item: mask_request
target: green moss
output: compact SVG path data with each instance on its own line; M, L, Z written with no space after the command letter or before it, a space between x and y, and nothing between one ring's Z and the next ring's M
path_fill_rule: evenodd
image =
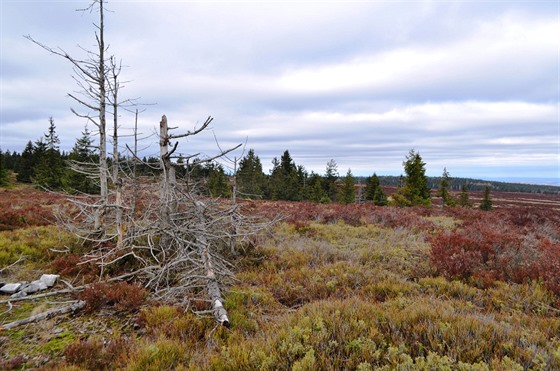
M65 329L47 342L41 345L38 349L40 353L46 353L52 355L60 355L69 344L73 343L76 339L76 334L67 329Z

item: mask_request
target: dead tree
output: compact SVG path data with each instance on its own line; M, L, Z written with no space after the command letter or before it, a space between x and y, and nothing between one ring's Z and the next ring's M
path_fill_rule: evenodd
M87 111L95 112L96 116L89 113L83 114L72 108L72 112L77 116L86 119L97 128L99 135L98 149L99 153L99 164L97 172L100 188L100 199L95 205L95 212L94 227L98 233L103 234L105 228L104 217L109 200L108 186L107 143L106 120L107 90L107 67L106 48L104 37L104 0L94 0L84 11L94 11L97 7L99 14L99 24L95 26L99 30L95 34L97 45L97 51L86 51L88 58L82 59L72 56L63 49L59 48L50 48L29 36L25 37L52 54L62 57L71 63L75 74L73 77L80 89L79 94L71 93L67 95Z
M233 265L228 259L228 254L237 251L235 246L262 230L270 227L270 221L262 221L242 215L235 201L203 197L198 193L196 185L176 179L177 157L175 153L181 139L200 134L213 122L211 116L199 127L181 134L171 134L165 115L161 118L159 135L160 159L158 171L162 177L159 183L151 181L141 182L134 178L125 176L121 170L118 149L118 99L120 66L116 66L113 57L106 58L107 49L104 39L104 0L94 0L86 10L99 10L99 22L96 33L97 51L87 53L87 59L76 59L62 49L47 47L28 36L27 38L44 49L67 60L72 64L75 74L74 78L81 90L79 94L68 95L86 111L94 114L82 114L72 108L75 114L92 122L99 132L99 164L97 169L73 164L76 170L98 179L100 186L100 195L80 195L71 199L74 209L73 214L60 214L60 224L94 247L83 256L82 263L92 262L98 264L102 272L101 279L106 268L126 261L134 266L134 274L127 275L125 279L133 279L153 291L155 297L167 301L189 303L191 299L204 298L210 302L216 320L226 326L230 324L223 303L222 288L233 280ZM113 168L108 167L106 114L113 108ZM193 160L192 166L214 161L239 148L242 144L227 150L221 150L213 157L199 159L197 153L186 157ZM133 161L138 161L136 147Z
M228 275L232 275L229 270L220 269L220 265L216 264L211 253L212 245L210 236L216 236L209 227L217 220L208 220L206 210L207 206L203 201L193 197L192 190L184 193L177 189L177 184L175 168L176 164L172 163L171 157L177 148L178 142L170 149L171 140L198 134L205 130L213 122L210 116L201 127L185 134L175 135L170 134L166 116L163 115L160 125L160 153L163 172L161 190L161 205L160 218L163 235L161 239L161 250L166 251L172 256L181 256L170 261L172 265L184 263L190 263L187 272L202 271L194 275L188 274L181 279L191 281L194 277L206 279L205 284L208 296L210 299L216 320L226 326L230 326L226 311L223 306L223 300L219 284L217 270ZM207 159L204 161L210 161L236 149L240 146L221 152L212 159ZM191 205L183 205L184 209L180 213L178 207L181 200L188 200ZM192 228L185 229L184 221L188 221ZM174 247L180 251L173 251ZM183 271L178 275L184 275ZM227 214L228 210L223 211Z

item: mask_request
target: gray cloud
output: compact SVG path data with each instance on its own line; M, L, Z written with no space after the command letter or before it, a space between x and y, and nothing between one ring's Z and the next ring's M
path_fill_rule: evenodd
M226 3L110 1L106 22L110 51L124 61L123 79L129 81L122 93L151 104L140 117L141 132L146 135L154 134L162 113L186 131L210 115L215 117L214 131L224 147L248 140L247 147L254 148L266 167L287 148L297 163L322 174L329 159L337 160L341 174L351 167L355 174L401 174L403 159L411 147L420 151L431 175L439 175L445 166L454 176L491 177L515 176L560 178L558 163L558 58L560 26L557 20L557 7L554 3L448 2L421 1L399 4L384 2L237 2ZM30 34L46 44L61 47L76 55L85 55L77 45L92 48L95 13L76 13L73 8L88 5L62 2L2 2L1 46L1 114L0 145L3 149L22 150L28 140L35 140L46 131L49 116L53 115L66 151L71 147L86 123L69 113L74 104L65 94L76 89L69 65L25 40L21 35ZM190 141L181 149L185 154L199 152L211 154L216 150L212 133ZM132 128L133 116L123 112L121 120L123 132ZM157 142L152 137L145 154L157 154Z

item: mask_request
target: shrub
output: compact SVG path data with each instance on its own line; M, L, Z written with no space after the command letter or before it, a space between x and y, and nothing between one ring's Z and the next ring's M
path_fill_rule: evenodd
M199 318L189 311L185 311L178 307L164 305L160 306L153 306L141 309L136 322L145 326L148 333L157 337L163 337L183 342L190 342L195 343L204 340L207 333L211 330L214 325L214 321L208 318Z
M534 271L538 272L538 276L542 279L544 286L555 293L560 296L560 243L555 243L548 239L546 239L540 242L539 249L541 253L540 259L532 266Z
M466 278L470 277L473 273L481 269L483 262L482 252L478 248L476 242L471 238L455 232L440 235L432 239L431 259L440 272L449 278L459 277Z
M119 362L116 361L131 348L130 344L122 338L112 339L106 342L96 338L85 340L81 340L68 346L64 353L66 362L82 367L89 370L98 370L109 369Z
M106 306L112 306L119 311L131 311L138 310L145 300L147 296L146 290L136 285L123 282L112 284L102 282L98 282L88 287L79 295L80 299L86 301L85 312L91 312Z
M486 287L496 280L518 283L539 279L543 281L544 285L555 293L560 294L560 243L540 234L535 223L542 222L541 218L533 214L512 214L512 222L498 214L494 215L485 214L477 220L467 220L461 228L436 234L430 238L431 248L431 259L439 272L448 278L473 278L476 283Z
M17 260L20 256L25 256L27 261L40 262L45 262L53 258L54 254L51 249L63 249L67 246L75 243L75 238L69 234L63 232L54 226L42 226L40 227L33 227L9 231L0 232L0 266L5 266L10 264Z

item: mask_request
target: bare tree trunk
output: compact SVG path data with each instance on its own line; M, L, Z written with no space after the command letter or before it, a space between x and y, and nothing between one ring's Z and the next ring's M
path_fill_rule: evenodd
M233 256L237 256L236 244L237 246L237 239L236 237L238 233L237 228L237 219L236 217L237 215L234 211L231 215L231 236L229 241L230 243L230 251ZM238 158L234 157L234 170L233 175L232 198L232 207L236 209L237 201L236 203L237 185L237 159Z
M111 90L112 95L113 117L113 153L112 176L112 181L115 186L115 223L117 238L117 248L121 248L123 245L124 228L123 219L123 199L122 201L123 184L119 174L120 161L118 147L118 93L120 86L119 87L118 76L120 71L120 67L117 67L112 57L111 60L111 75L113 80Z
M199 253L203 266L207 280L207 292L212 304L215 320L226 327L230 327L227 311L224 307L219 284L214 271L214 267L209 248L209 243L206 236L207 234L205 211L206 207L204 203L200 201L195 201L195 206L197 211L199 222L196 238Z
M100 184L101 206L96 215L95 222L95 230L104 236L105 232L105 224L104 217L106 212L106 208L109 203L108 194L108 179L107 156L106 110L106 81L105 62L104 23L104 5L103 0L98 0L99 4L100 23L99 28L99 35L97 39L99 50L99 55L97 77L97 81L99 92L99 121L98 125L99 133L99 176Z
M177 211L177 199L174 194L176 182L175 169L170 158L171 154L169 150L169 145L170 139L168 131L167 115L163 115L160 124L160 159L163 171L161 188L160 191L160 219L162 231L168 231L172 229L172 215ZM162 233L160 240L160 246L163 251L169 249L171 239L167 233Z
M132 176L132 188L130 206L131 210L129 214L130 220L127 221L129 228L128 234L135 235L135 231L133 230L135 227L132 221L135 220L135 216L137 208L138 188L139 187L137 175L138 152L138 136L137 132L138 122L138 109L135 110L134 135L133 165Z

